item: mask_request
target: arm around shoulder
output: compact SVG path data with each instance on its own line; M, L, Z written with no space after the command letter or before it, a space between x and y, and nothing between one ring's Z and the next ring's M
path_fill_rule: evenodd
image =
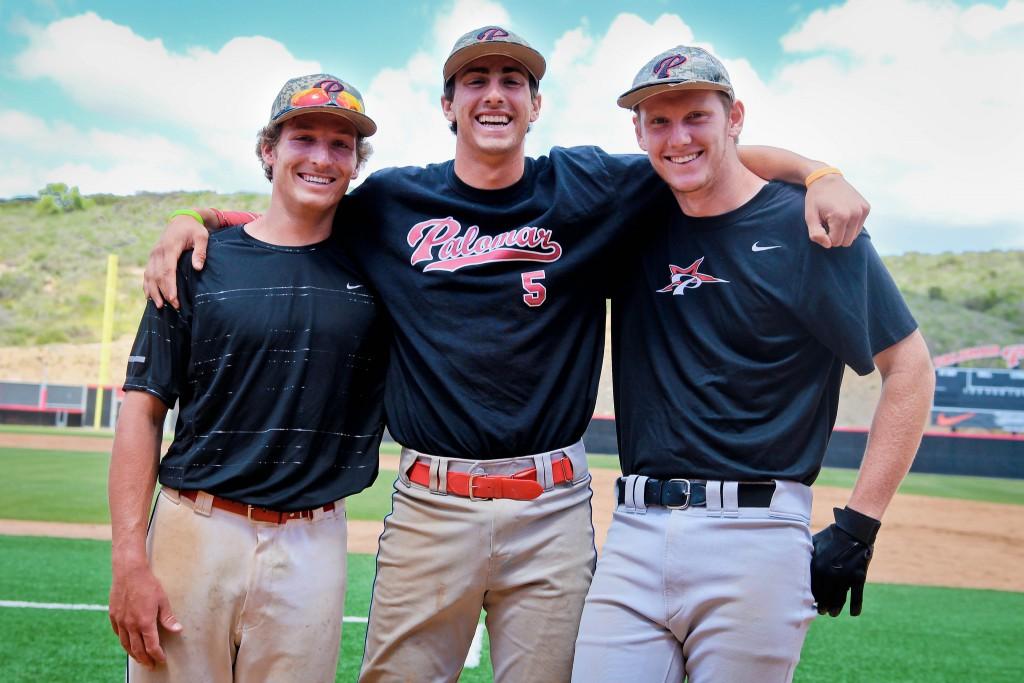
M869 202L835 169L830 169L822 162L809 159L789 150L767 146L737 146L741 161L752 172L766 180L778 180L794 184L806 186L805 217L810 240L825 248L836 246L849 247L862 230L870 209ZM819 175L828 169L827 175Z
M216 219L211 210L207 209L194 210L203 220L202 224L192 215L193 210L182 214L172 214L165 229L157 243L151 251L144 273L143 289L146 295L159 310L166 302L176 309L180 307L177 288L177 266L179 257L189 249L193 249L192 265L195 270L201 270L204 265L209 237L207 226L213 225Z

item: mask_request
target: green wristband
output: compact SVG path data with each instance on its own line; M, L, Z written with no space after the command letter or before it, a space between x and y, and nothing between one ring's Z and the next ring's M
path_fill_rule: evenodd
M168 217L168 221L178 216L189 216L195 219L201 226L205 227L204 221L201 215L197 211L189 209L174 210Z

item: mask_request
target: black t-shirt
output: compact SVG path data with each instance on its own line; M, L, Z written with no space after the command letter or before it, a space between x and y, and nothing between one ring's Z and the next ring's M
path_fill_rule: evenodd
M478 459L514 457L567 446L581 438L594 410L602 359L608 279L603 267L605 254L626 225L624 217L664 189L644 155L612 156L592 147L553 148L549 156L526 160L524 177L510 187L491 191L474 189L456 177L452 161L423 168L393 168L377 172L342 202L335 230L379 294L395 324L385 399L389 431L400 444L434 455Z
M388 342L385 319L374 292L353 270L336 239L302 247L283 247L260 242L237 226L212 234L204 270L192 271L189 252L179 260L178 287L181 308L147 306L129 361L125 390L143 390L157 396L170 407L180 396L180 410L173 442L160 464L159 482L178 489L200 489L240 502L286 511L317 507L361 490L373 482L378 469L378 448L383 429L382 386Z
M825 250L806 239L803 188L771 182L745 205L718 217L694 218L684 216L674 202L664 204L647 219L660 224L624 266L621 292L613 298L613 373L621 465L625 474L735 480L787 479L811 484L819 471L835 419L844 364L865 375L874 369L873 356L914 332L916 324L865 232L849 248Z

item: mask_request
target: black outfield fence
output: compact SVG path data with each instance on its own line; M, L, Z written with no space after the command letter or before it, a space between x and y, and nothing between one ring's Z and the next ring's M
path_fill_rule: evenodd
M1024 437L1014 435L960 434L932 432L925 435L912 468L913 472L1024 479ZM857 469L860 465L867 439L867 429L836 428L833 433L826 454L824 466ZM583 438L589 453L617 453L614 419L595 416Z

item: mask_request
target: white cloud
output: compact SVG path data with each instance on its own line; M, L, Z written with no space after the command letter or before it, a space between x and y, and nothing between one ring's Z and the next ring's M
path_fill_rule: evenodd
M676 15L664 14L651 24L636 15L625 13L617 16L604 35L592 35L585 24L567 32L559 38L549 59L549 72L541 89L543 97L541 118L530 137L530 149L535 153L543 153L552 146L595 144L614 152L639 153L629 113L615 106L616 98L629 87L637 71L658 52L680 44L695 44L692 30Z
M1024 23L1024 2L1017 0L1008 2L1003 8L997 8L990 5L975 5L966 9L963 14L963 27L966 33L977 40L983 40L1014 26L1019 26Z
M252 150L256 132L266 121L269 105L283 81L298 74L318 72L320 64L296 59L281 43L262 37L235 37L216 52L198 47L175 53L160 40L141 37L131 29L89 12L40 27L22 23L16 28L28 38L28 46L14 58L15 73L25 79L50 79L75 105L109 115L112 126L123 122L165 132L168 138L188 140L183 153L194 161L188 178L200 177L199 185L218 190L268 189ZM440 109L441 65L455 40L470 28L494 23L515 27L503 5L491 1L457 0L434 18L427 47L413 54L402 68L381 70L363 90L369 112L382 132L372 140L376 150L363 174L388 165L419 165L451 158L455 144ZM124 191L121 176L103 168L132 168L139 178L133 189L159 190L168 187L169 179L155 168L145 172L130 165L138 141L125 141L119 164L112 159L98 165L68 165L64 171L83 174L82 178L65 178L92 191ZM7 177L7 171L0 167L0 193L12 186L35 188L43 172L31 173L32 182ZM152 157L154 166L180 167ZM145 147L155 152L159 146L151 139ZM96 143L104 142L98 130L91 135ZM38 166L27 161L20 169ZM53 134L37 130L34 135Z
M1014 0L1001 7L904 0L850 0L846 4L815 12L781 39L788 56L775 74L737 55L717 53L729 70L738 94L748 107L743 142L783 146L839 165L873 203L872 225L876 241L885 249L887 226L910 223L951 229L1019 222L1017 195L1021 178L1016 161L1024 155L1024 138L1015 122L1024 108L1024 91L1015 75L1024 71L1024 2ZM679 15L663 15L652 23L630 14L619 14L604 34L594 34L585 23L561 35L549 60L549 75L544 84L544 110L531 139L531 152L540 154L549 144L598 144L611 151L628 152L637 150L627 113L617 109L613 99L627 88L637 69L658 52L680 43L701 45L716 53L714 45L701 41Z
M185 147L157 134L80 128L62 121L50 123L31 115L14 110L0 110L0 136L5 152L0 171L0 196L33 194L48 182L65 182L79 186L84 193L109 192L127 195L138 190L165 191L188 189L204 189L208 186L198 169L207 165L202 160L202 150Z
M454 155L455 140L441 111L440 102L443 86L441 70L445 59L457 39L468 30L491 24L499 24L515 30L508 13L502 5L486 0L457 0L448 10L439 14L433 24L429 42L432 47L414 53L401 69L382 69L364 91L368 113L378 124L380 132L373 140L375 153L368 166L368 171L394 165L423 165L449 159Z
M1024 2L1008 2L1002 9L981 5L963 7L944 2L851 0L844 5L813 13L781 41L791 58L750 110L749 140L782 144L842 165L873 202L878 218L903 219L953 226L982 225L1017 219L1020 176L1017 161L1024 152L1024 139L1015 123L1024 104L1024 92L1014 76L1024 69Z
M270 105L282 83L294 75L320 71L319 63L296 59L281 43L262 37L235 37L215 52L202 48L191 48L182 53L168 50L160 39L145 39L128 28L90 13L58 20L43 27L22 24L19 28L26 36L29 44L13 61L16 74L24 79L47 79L57 84L57 92L85 109L105 113L113 127L125 122L155 130L171 131L195 141L196 165L207 167L201 184L215 189L266 188L253 148L257 130L266 123ZM159 190L141 183L158 181L162 174L156 169L140 174L137 189ZM102 174L93 176L98 182L115 177ZM155 166L165 163L156 156L149 161ZM129 158L134 152L126 145L123 152Z
M1024 136L1016 122L1024 106L1024 91L1015 75L1024 71L1024 0L964 6L943 0L853 0L813 13L780 40L786 56L773 71L738 54L720 54L748 111L743 142L780 145L839 165L872 202L876 241L887 225L900 222L944 226L1018 224L1016 198L1020 177L1015 161L1024 155ZM251 150L253 138L278 87L291 75L319 71L319 63L296 59L282 44L260 37L235 37L217 51L197 48L179 52L89 12L41 27L21 26L29 45L14 59L16 73L26 79L49 80L74 104L104 114L110 124L95 130L40 120L19 111L0 112L0 134L6 152L0 167L0 195L34 190L58 172L81 173L82 177L53 178L104 191L201 186L217 189L267 188ZM651 22L623 12L603 32L584 21L562 33L548 53L542 115L528 138L527 152L540 155L553 145L597 144L616 152L637 151L629 114L615 107L615 98L628 87L637 69L657 52L683 42L716 49L676 14L664 14ZM363 88L370 114L381 126L368 171L388 165L423 164L451 158L455 144L440 110L441 66L454 40L467 29L493 23L517 30L515 16L495 0L455 0L434 18L423 47L398 68L380 70Z

